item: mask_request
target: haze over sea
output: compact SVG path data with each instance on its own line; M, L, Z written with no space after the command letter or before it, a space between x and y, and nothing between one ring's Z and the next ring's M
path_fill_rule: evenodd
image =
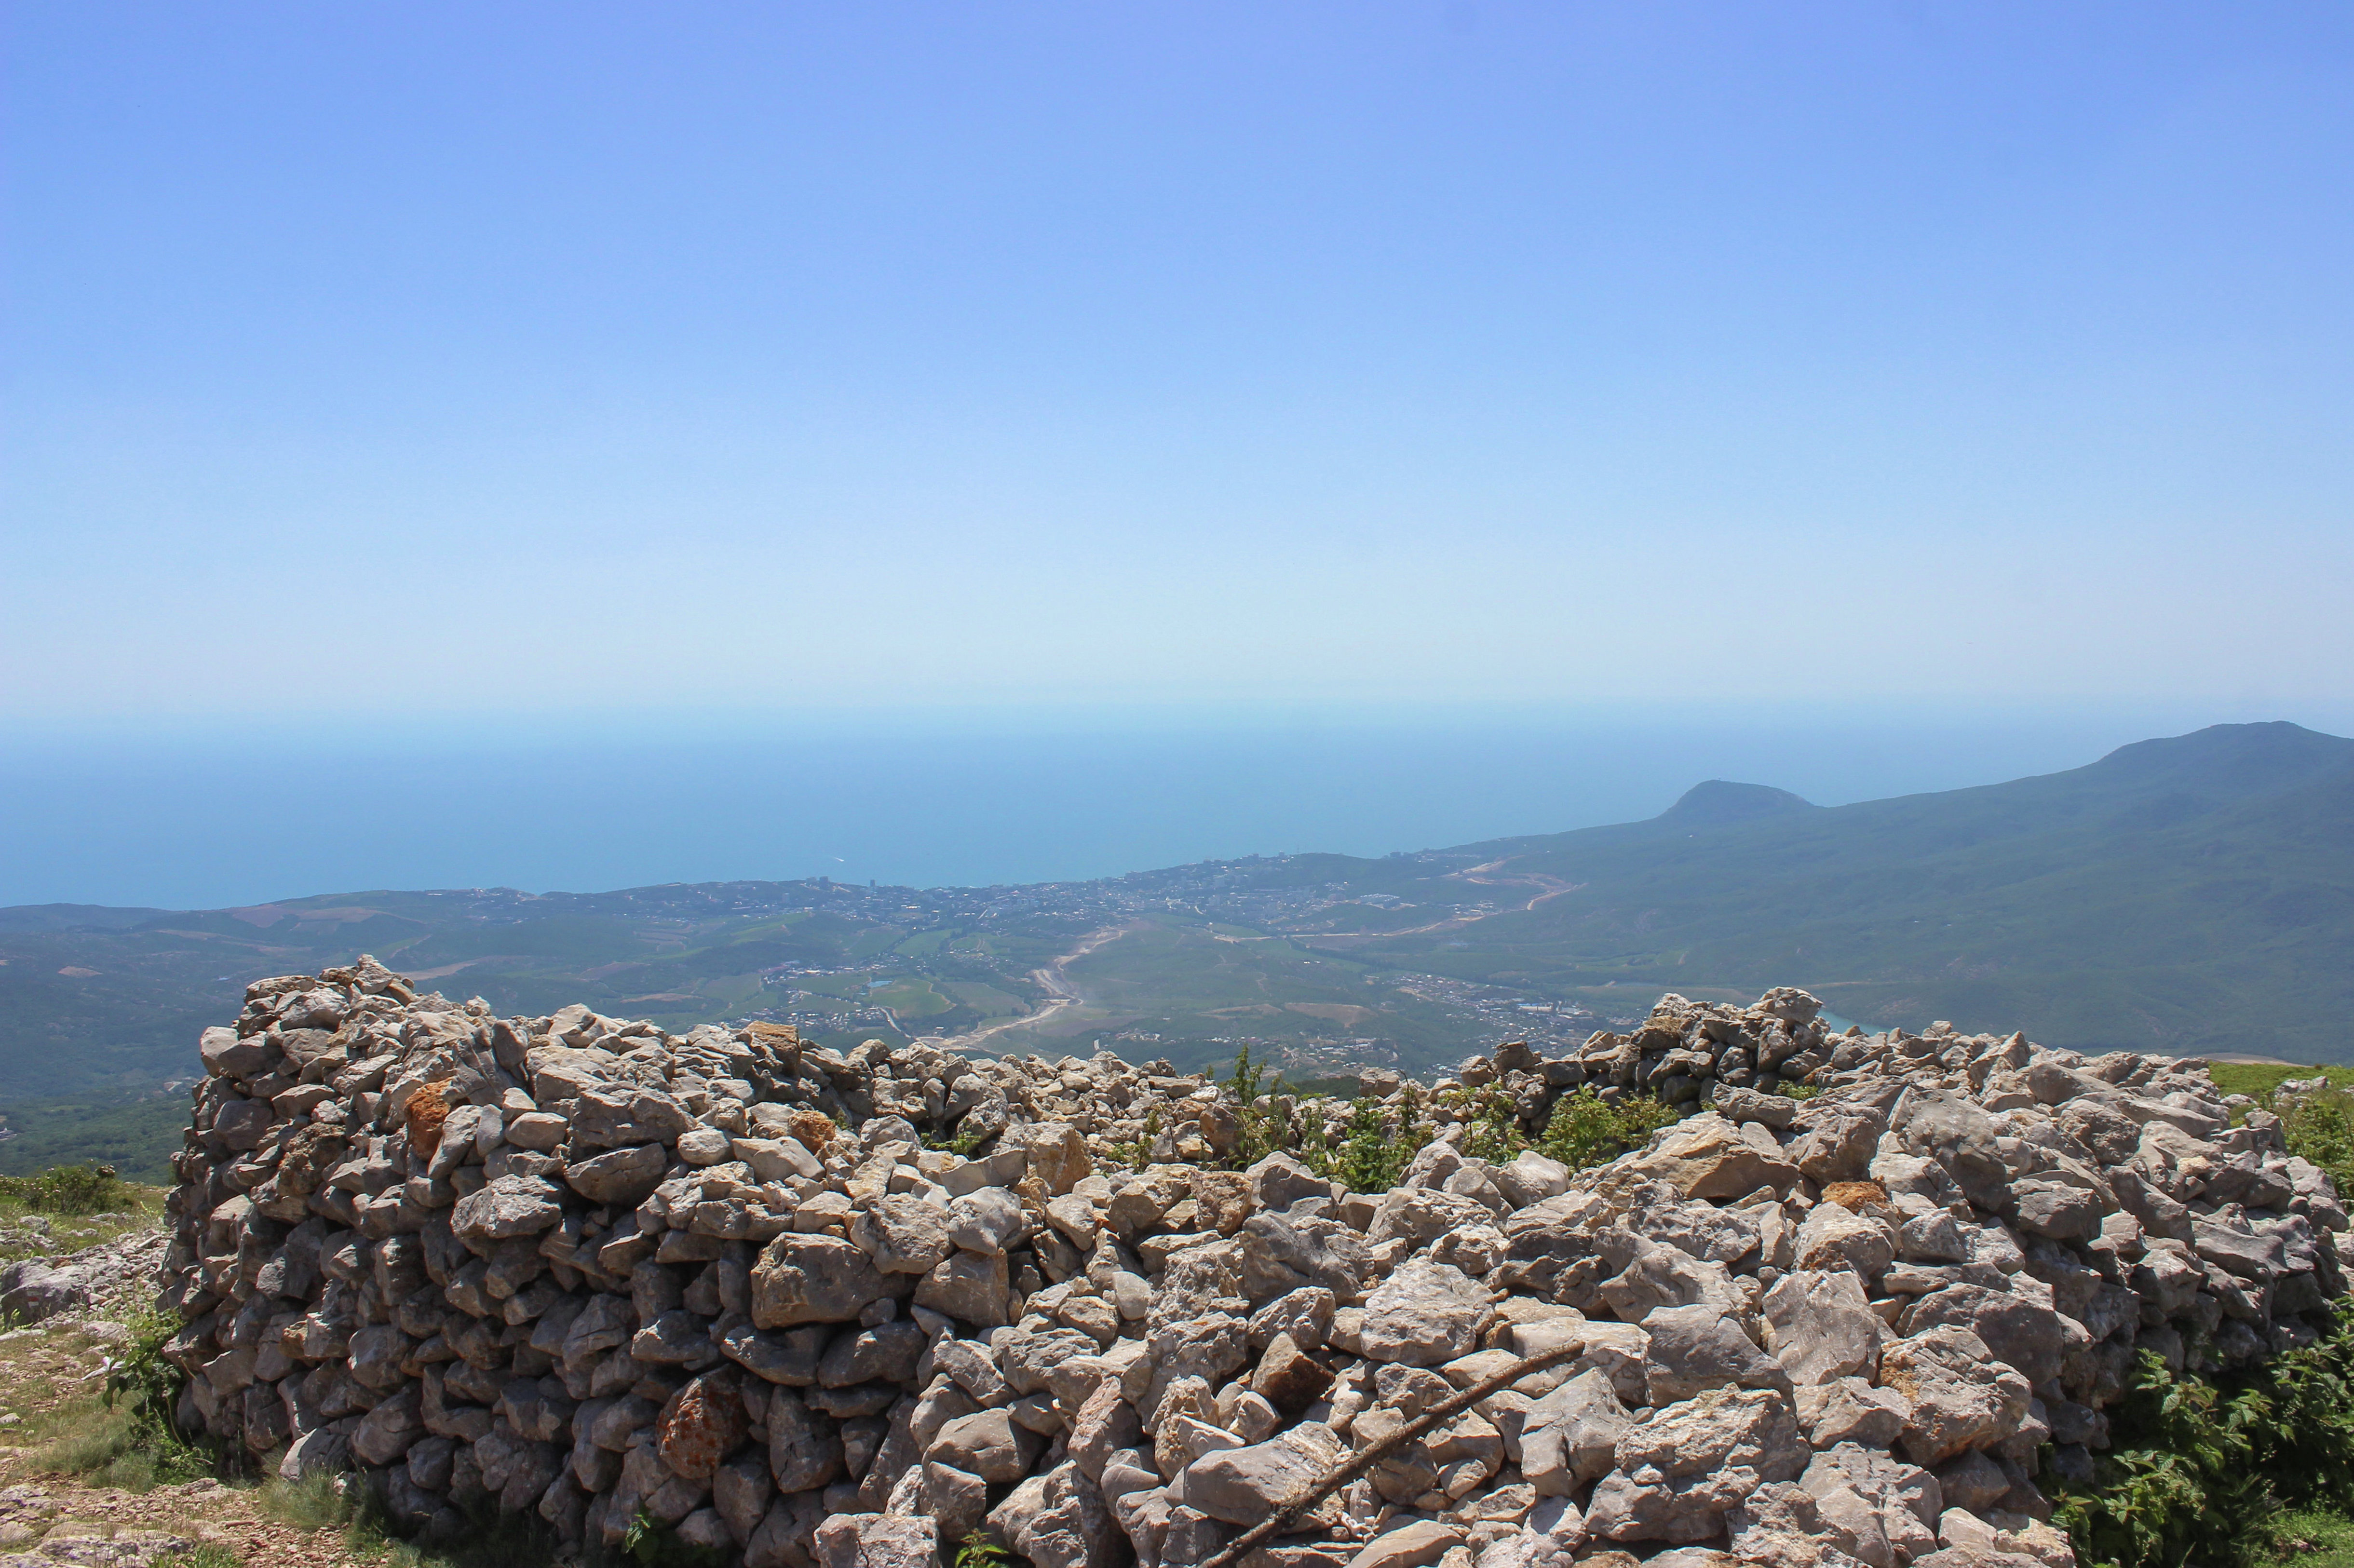
M204 726L15 725L0 736L0 905L64 902L211 908L340 890L505 885L590 892L661 882L817 877L921 885L973 885L1095 877L1208 858L1317 850L1373 854L1650 817L1700 779L1727 778L1788 788L1822 805L1974 785L2081 766L2119 744L2222 721L2282 717L2344 734L2354 714L2207 705L1946 709L1483 706L902 709L881 713L614 715L498 723L478 718L369 724L334 717Z

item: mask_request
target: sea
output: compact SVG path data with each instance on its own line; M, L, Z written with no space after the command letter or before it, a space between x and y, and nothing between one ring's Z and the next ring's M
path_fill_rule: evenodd
M1648 818L1710 778L1777 786L1823 805L1961 787L2080 766L2120 744L2230 717L2145 710L1798 710L1367 704L920 710L406 716L324 713L217 719L0 722L0 906L58 902L180 908L239 906L303 895L388 888L479 887L594 891L666 883L813 877L906 885L983 885L1085 879L1208 859L1316 850L1373 855Z

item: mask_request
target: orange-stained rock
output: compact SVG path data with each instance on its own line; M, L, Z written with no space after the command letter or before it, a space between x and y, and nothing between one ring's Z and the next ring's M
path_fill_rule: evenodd
M803 1108L795 1108L788 1117L788 1126L790 1135L805 1148L814 1153L822 1153L835 1138L839 1129L832 1119L822 1113Z
M438 1147L443 1126L451 1108L444 1097L445 1079L427 1084L412 1093L403 1109L411 1149L420 1155L430 1156Z
M671 1395L658 1424L659 1449L663 1463L673 1473L692 1480L708 1480L727 1455L744 1442L749 1425L741 1399L732 1385L716 1378L698 1377Z
M1872 1179L1850 1181L1836 1181L1825 1184L1821 1192L1822 1200L1839 1203L1851 1213L1861 1213L1874 1206L1886 1206L1889 1201L1885 1186Z

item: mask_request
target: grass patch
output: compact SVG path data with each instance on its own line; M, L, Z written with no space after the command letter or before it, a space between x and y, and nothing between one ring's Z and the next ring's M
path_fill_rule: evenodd
M2354 1089L2354 1067L2243 1063L2210 1063L2209 1074L2218 1089L2225 1095L2243 1094L2260 1101L2266 1101L2283 1082L2292 1079L2305 1079L2318 1075L2327 1077L2333 1086Z
M2209 1071L2218 1088L2229 1094L2243 1094L2281 1116L2283 1135L2290 1151L2328 1172L2341 1197L2354 1193L2354 1068L2216 1063ZM2327 1081L2318 1092L2292 1097L2285 1105L2276 1100L2280 1085L2291 1079L2310 1079L2317 1075Z
M2354 1520L2330 1511L2307 1510L2285 1513L2274 1521L2275 1544L2270 1562L2298 1564L2298 1568L2354 1568Z
M314 1473L294 1482L274 1478L260 1488L257 1501L263 1511L281 1522L307 1532L327 1531L348 1531L360 1525L370 1510L363 1496L365 1485L350 1476Z
M37 1445L37 1461L44 1469L81 1478L89 1485L140 1493L218 1473L218 1456L214 1449L188 1443L173 1427L171 1413L186 1377L160 1353L178 1325L164 1315L149 1312L129 1321L130 1340L93 1368L68 1372L79 1361L90 1360L97 1342L83 1335L81 1345L63 1347L67 1361L36 1340L9 1370L26 1369L67 1395L36 1415L31 1434ZM12 1385L7 1392L11 1403L21 1402L25 1389Z
M198 1544L159 1559L157 1568L244 1568L244 1560L233 1549L222 1544L207 1542Z
M2290 1150L2327 1172L2340 1195L2354 1193L2354 1095L2332 1084L2315 1093L2292 1098L2292 1102L2276 1107L2282 1118L2282 1132Z

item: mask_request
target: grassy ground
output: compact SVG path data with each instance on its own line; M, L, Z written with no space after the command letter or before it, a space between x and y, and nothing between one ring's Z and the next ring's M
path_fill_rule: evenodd
M2354 1568L2354 1520L2325 1511L2300 1511L2286 1514L2277 1522L2288 1547L2274 1561L2305 1568Z
M2210 1076L2225 1094L2243 1094L2263 1101L2284 1082L2292 1078L2309 1078L2317 1075L2327 1076L2330 1083L2340 1087L2354 1086L2354 1067L2315 1065L2301 1066L2267 1064L2232 1064L2216 1063L2210 1065Z

